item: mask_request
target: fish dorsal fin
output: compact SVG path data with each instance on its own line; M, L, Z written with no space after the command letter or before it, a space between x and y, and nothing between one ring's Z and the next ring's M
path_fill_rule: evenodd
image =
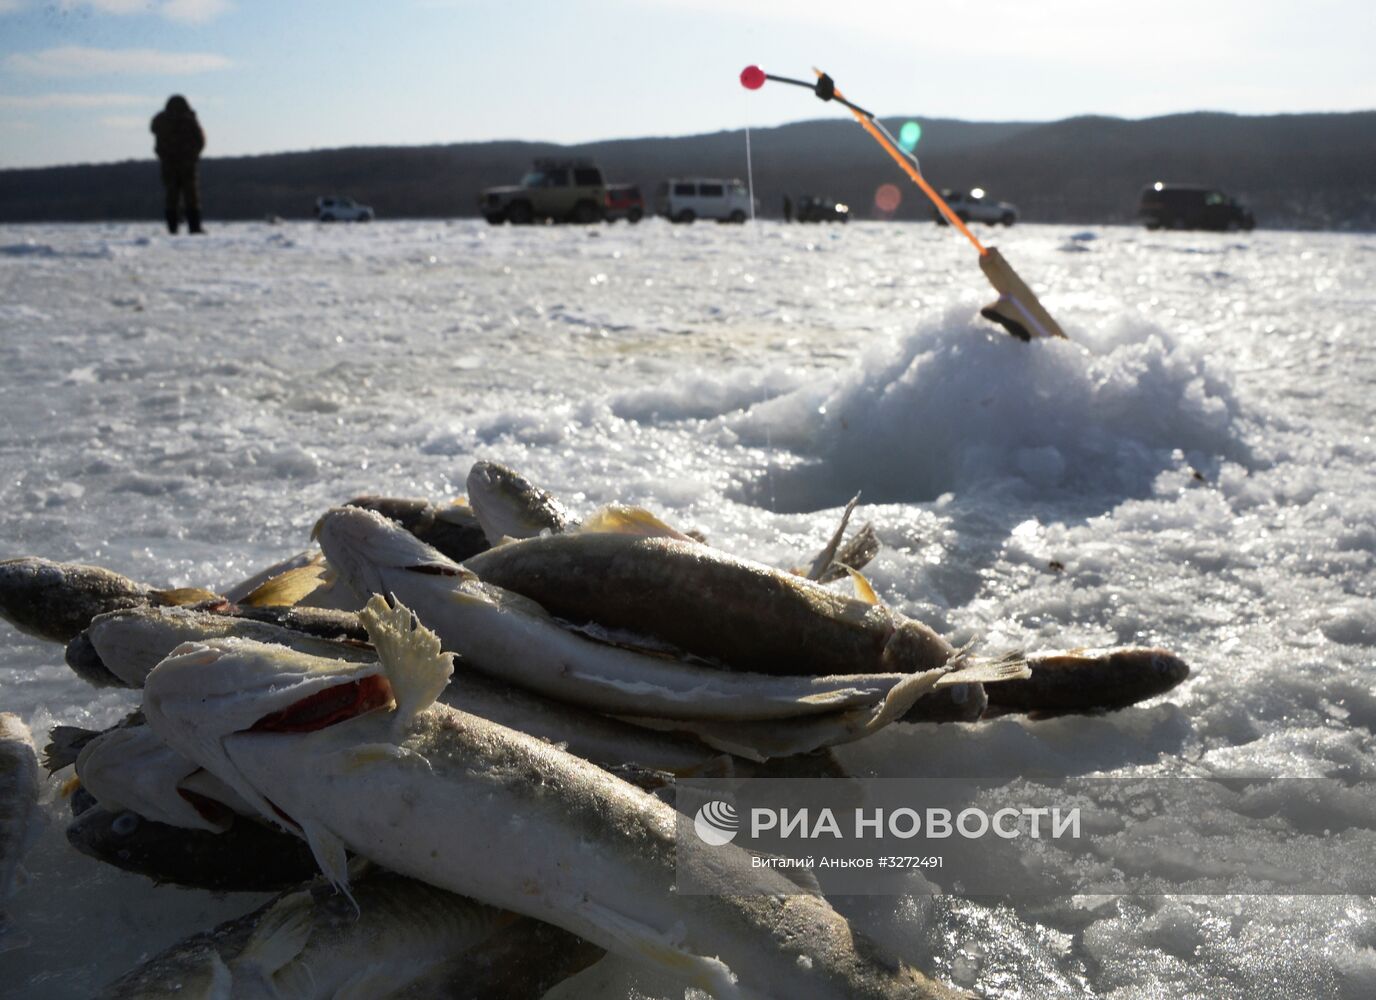
M624 534L648 537L664 537L687 541L695 540L667 524L654 514L643 508L618 504L609 504L596 511L585 520L577 530L580 533L601 533Z
M815 558L811 566L805 575L809 580L820 581L833 564L837 550L841 543L850 518L860 498L858 492L849 502L844 510L838 526L828 542Z
M953 656L949 665L957 667L942 676L935 686L940 688L963 683L989 683L1025 679L1032 675L1023 654L1017 651L1008 652L992 659L963 664L965 651L961 650Z
M237 603L250 607L294 606L323 585L328 568L322 558L318 558L307 564L287 570L267 580Z
M381 595L374 595L360 613L360 620L367 630L391 686L396 703L394 731L398 736L406 730L417 715L431 705L446 687L453 672L452 657L442 651L438 637L422 625L412 612L398 601L393 609Z
M189 588L172 588L151 591L151 596L154 606L170 606L174 607L194 605L207 601L215 601L222 600L221 595L207 589L187 587Z
M880 605L880 599L864 575L849 566L841 565L851 579L857 598L865 603L872 605Z
M314 904L310 892L298 891L282 897L263 916L239 955L233 960L232 965L257 974L266 979L296 959L304 949L313 929Z

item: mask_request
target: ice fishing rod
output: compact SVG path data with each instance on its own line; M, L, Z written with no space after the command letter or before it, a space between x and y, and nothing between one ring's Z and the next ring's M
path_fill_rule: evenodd
M740 81L747 89L756 90L769 80L810 89L822 101L836 101L849 109L863 128L890 156L931 201L945 219L967 238L978 252L981 269L1000 297L980 310L982 316L1002 326L1012 335L1027 342L1035 336L1066 338L1065 334L1029 288L994 247L985 247L922 174L915 156L905 153L874 114L846 99L827 74L814 68L816 80L812 82L767 73L752 64L741 72Z

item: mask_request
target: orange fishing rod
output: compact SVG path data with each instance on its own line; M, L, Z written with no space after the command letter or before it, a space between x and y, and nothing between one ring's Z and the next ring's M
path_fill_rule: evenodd
M981 309L981 315L1001 325L1012 335L1026 342L1036 336L1066 338L1065 334L1029 288L994 247L985 247L923 176L914 157L903 152L873 113L847 100L828 75L814 68L816 83L766 73L753 64L741 72L739 81L749 90L759 89L767 79L811 89L820 100L837 102L847 107L865 130L924 192L949 223L959 230L978 251L981 269L1000 296L998 300Z

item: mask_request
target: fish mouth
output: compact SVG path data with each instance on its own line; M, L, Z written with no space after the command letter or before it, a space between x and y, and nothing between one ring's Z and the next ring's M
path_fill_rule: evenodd
M305 733L317 731L388 705L394 700L390 684L382 674L375 674L322 689L295 702L282 709L266 714L243 732L270 733Z

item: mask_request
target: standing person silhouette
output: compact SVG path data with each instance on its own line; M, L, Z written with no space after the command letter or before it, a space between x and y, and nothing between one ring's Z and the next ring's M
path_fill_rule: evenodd
M190 234L203 234L198 186L198 161L205 144L205 136L193 110L183 95L173 95L168 100L164 109L152 119L150 128L156 138L155 151L159 159L165 194L166 219L169 232L175 235L178 231L181 202L185 204L185 216Z

